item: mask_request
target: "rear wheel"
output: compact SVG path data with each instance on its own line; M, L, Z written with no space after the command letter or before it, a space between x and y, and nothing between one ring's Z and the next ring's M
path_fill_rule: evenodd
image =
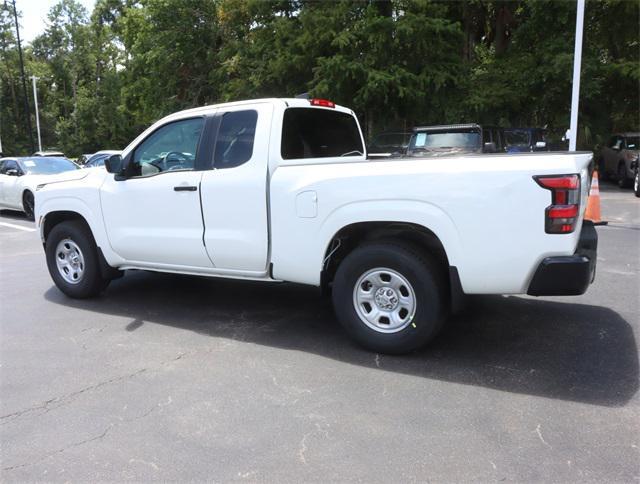
M23 210L26 216L30 220L34 220L34 196L32 192L27 189L23 194Z
M636 197L640 197L640 167L637 166L635 170L634 183L633 187L634 189L634 193Z
M47 238L45 251L48 269L51 276L57 287L68 296L75 298L85 298L97 295L108 285L109 280L102 277L100 270L96 244L90 231L83 223L75 221L67 221L54 226Z
M624 163L625 162L620 162L618 166L617 173L617 182L619 187L622 188L627 188L629 185L629 181L631 181L627 178L626 167Z
M334 279L332 296L337 317L350 336L358 343L369 350L391 354L402 354L418 349L433 339L441 327L445 317L444 292L444 280L436 262L429 257L422 254L412 246L393 242L371 243L357 248L346 257L339 266Z

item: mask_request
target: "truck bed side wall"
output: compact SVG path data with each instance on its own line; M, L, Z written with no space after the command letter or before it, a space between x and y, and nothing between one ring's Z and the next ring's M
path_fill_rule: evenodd
M546 234L544 227L545 208L551 204L550 192L538 186L533 179L533 175L580 173L582 177L582 214L586 201L589 154L537 154L481 156L298 166L280 166L273 175L271 183L272 248L273 276L282 280L318 285L324 257L332 238L342 227L356 222L399 221L425 226L440 238L451 265L457 267L464 293L524 293L539 262L545 257L574 254L579 234L555 235Z

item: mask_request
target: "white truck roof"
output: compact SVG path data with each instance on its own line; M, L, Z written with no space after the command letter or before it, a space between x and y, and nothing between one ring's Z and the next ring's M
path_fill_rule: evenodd
M175 119L179 119L193 115L205 115L216 111L220 109L247 105L248 106L260 103L270 103L275 106L288 107L301 107L310 108L331 109L342 112L353 114L352 110L334 103L332 107L313 105L312 103L313 99L291 98L261 98L259 99L235 101L231 102L208 105L176 112L164 117L160 121Z

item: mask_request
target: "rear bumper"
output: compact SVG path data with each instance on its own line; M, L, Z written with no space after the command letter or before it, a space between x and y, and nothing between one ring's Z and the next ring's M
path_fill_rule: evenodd
M594 281L597 257L597 234L593 223L589 221L584 221L577 249L573 256L559 256L545 258L538 267L529 286L527 294L534 296L580 295L585 293L589 285Z

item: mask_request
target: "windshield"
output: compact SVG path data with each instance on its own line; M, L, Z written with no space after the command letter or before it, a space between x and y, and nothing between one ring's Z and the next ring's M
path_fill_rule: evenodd
M507 131L505 130L504 134L505 142L506 146L530 146L530 141L529 132L525 130L511 130Z
M407 151L425 151L445 149L455 149L478 150L481 146L481 140L480 133L476 131L454 132L418 132L413 135Z
M636 136L632 137L627 137L626 140L627 145L627 149L634 150L639 150L640 148L640 137Z
M79 167L71 161L65 158L47 157L38 157L19 161L25 174L38 175L45 175L54 174L79 169Z

